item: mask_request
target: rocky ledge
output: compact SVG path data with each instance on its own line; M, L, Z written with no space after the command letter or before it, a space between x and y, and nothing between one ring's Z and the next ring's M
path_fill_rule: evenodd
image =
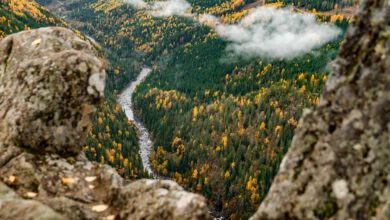
M81 151L85 140L91 117L103 96L105 74L104 65L90 45L77 37L72 31L62 28L44 28L11 35L0 42L0 219L163 219L210 219L205 199L198 195L184 191L182 187L171 181L163 180L143 180L128 182L119 176L114 169L108 166L88 161Z

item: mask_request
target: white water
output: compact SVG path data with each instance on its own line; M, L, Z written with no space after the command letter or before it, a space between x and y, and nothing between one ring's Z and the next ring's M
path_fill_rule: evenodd
M150 161L150 153L153 147L153 144L148 131L140 121L136 118L134 114L132 96L134 93L137 86L145 80L147 76L151 73L151 68L143 68L137 77L137 79L130 84L119 96L118 101L122 107L128 119L134 122L135 125L138 130L139 140L139 145L140 149L139 154L140 154L144 169L148 172L148 174L157 179L157 175L153 171Z

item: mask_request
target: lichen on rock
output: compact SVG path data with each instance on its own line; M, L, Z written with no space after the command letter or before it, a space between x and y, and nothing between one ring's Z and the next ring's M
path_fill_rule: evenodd
M87 43L79 39L72 31L62 28L44 28L11 35L0 42L0 189L0 219L157 219L210 219L205 199L198 195L184 191L180 186L170 180L141 180L129 183L125 181L112 167L88 161L81 150L85 142L90 119L103 95L105 74L104 65L97 57L93 48Z
M77 153L81 151L80 143L84 142L89 123L89 119L104 90L105 71L102 63L97 57L89 44L81 40L69 30L60 28L48 28L37 30L27 31L5 38L0 45L0 63L2 67L0 73L0 95L1 99L0 106L0 111L2 138L9 143L39 151L53 152L61 154Z

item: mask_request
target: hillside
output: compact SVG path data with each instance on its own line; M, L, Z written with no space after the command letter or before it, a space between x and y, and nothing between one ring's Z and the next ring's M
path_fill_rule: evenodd
M284 3L293 5L300 8L304 8L312 10L323 11L333 11L331 10L342 12L344 11L343 8L348 8L352 6L356 6L359 2L355 0L316 0L310 1L290 0L280 0L282 1L276 0L265 0L265 2L282 2Z
M279 165L291 142L294 131L303 109L317 105L318 99L328 75L327 64L336 57L342 36L310 53L291 59L272 59L257 57L232 59L226 56L226 48L230 42L219 36L212 27L199 24L196 20L180 16L157 17L150 15L147 11L116 0L105 1L87 0L51 5L53 11L75 25L84 33L98 41L109 51L108 58L118 73L109 78L108 92L115 95L126 86L138 73L141 66L146 65L153 67L153 73L139 89L134 98L136 107L140 117L153 136L155 150L151 158L154 169L160 175L171 178L189 190L201 193L207 197L215 215L222 215L233 219L239 216L246 218L252 214L265 196L278 169ZM201 13L205 12L222 17L225 22L236 23L249 12L241 10L249 2L217 1L190 1L194 12ZM124 164L121 152L104 140L105 122L92 133L99 139L88 144L87 156L102 161L111 158L110 164L120 167ZM348 25L346 18L317 15L319 21L330 21L343 29ZM121 139L118 135L110 133L118 143Z
M58 19L54 16L49 13L47 9L36 3L32 1L24 0L1 0L0 15L0 39L4 38L7 35L21 31L44 26L65 26L65 23Z

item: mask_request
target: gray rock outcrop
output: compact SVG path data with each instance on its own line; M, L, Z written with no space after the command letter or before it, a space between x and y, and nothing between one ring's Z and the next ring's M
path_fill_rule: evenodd
M62 154L77 153L81 151L79 145L85 141L90 117L103 94L105 75L102 62L94 55L90 45L80 39L72 32L61 28L55 29L50 28L25 32L5 38L0 45L0 116L1 140L41 152L54 152Z
M0 42L0 219L140 219L210 219L205 199L198 195L184 191L182 187L171 181L165 180L141 180L129 183L119 176L114 169L108 166L88 161L81 152L86 136L91 117L103 95L105 74L103 63L98 59L92 47L77 37L72 31L62 28L44 28L11 35Z
M388 0L367 0L361 2L360 10L352 23L335 65L335 69L330 76L322 96L319 107L313 111L306 111L303 116L296 131L292 144L280 167L279 172L274 180L269 193L252 219L357 219L390 219L390 4Z

